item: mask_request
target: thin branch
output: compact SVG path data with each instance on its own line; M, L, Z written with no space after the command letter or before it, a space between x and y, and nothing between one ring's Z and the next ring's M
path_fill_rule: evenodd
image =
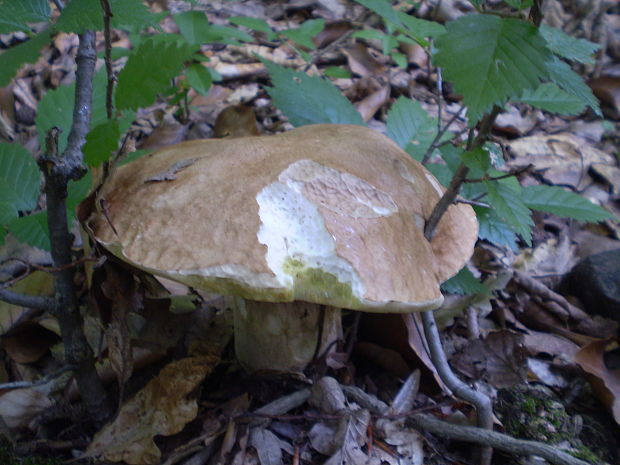
M55 307L55 299L47 297L22 294L13 292L7 289L0 288L0 300L17 306L47 311L52 311Z
M112 44L111 41L111 28L110 24L113 14L108 0L100 0L103 11L105 52L104 58L105 62L107 76L106 99L106 104L107 118L112 119L114 114L113 97L113 92L115 77L114 78L113 65L111 55Z
M503 175L494 177L486 175L481 178L470 179L466 179L462 182L467 183L478 183L488 181L495 181L505 179L510 177L514 177L519 176L524 173L529 171L533 168L534 164L530 164L525 167L517 169L512 170Z
M534 441L517 439L510 436L487 429L449 423L438 419L428 414L415 414L408 418L416 427L447 438L488 446L516 455L525 456L538 456L555 465L589 465L589 464L553 446Z

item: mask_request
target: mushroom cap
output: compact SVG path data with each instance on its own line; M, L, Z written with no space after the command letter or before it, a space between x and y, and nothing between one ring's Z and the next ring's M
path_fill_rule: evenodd
M124 261L156 275L167 277L198 289L260 301L285 302L300 300L357 310L380 312L410 312L437 308L443 301L439 284L454 275L471 256L477 236L477 220L471 207L463 204L451 205L444 215L430 244L424 237L424 224L444 190L432 174L385 136L370 129L351 125L310 125L272 136L188 141L162 149L119 168L100 189L94 209L84 226L94 239Z

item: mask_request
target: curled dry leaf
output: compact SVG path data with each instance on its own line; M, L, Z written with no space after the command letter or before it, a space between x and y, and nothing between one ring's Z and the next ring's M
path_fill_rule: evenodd
M113 422L103 427L94 437L86 452L87 457L100 457L113 462L124 461L133 465L153 465L160 462L161 453L153 440L155 435L172 435L182 430L185 425L196 417L198 407L195 399L188 399L187 395L197 387L204 378L216 365L219 359L212 356L202 356L182 359L169 364L139 392L122 406L118 415Z
M585 371L591 375L590 381L602 402L609 408L618 424L620 424L620 369L611 370L607 368L604 362L604 356L609 340L598 340L590 343L581 348L575 355L574 359L581 367Z
M22 388L9 391L0 396L0 415L9 428L15 429L27 427L31 422L43 412L53 406L53 402L48 395L35 387Z

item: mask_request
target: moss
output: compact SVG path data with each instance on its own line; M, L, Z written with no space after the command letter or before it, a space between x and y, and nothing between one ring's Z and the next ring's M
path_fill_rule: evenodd
M319 303L341 308L356 309L360 308L361 302L353 294L351 284L340 281L336 275L327 272L319 268L314 268L308 267L300 261L288 258L283 265L283 270L294 278L294 288L295 300Z

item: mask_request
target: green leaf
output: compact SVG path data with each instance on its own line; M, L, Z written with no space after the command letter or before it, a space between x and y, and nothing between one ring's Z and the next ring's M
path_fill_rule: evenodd
M590 88L578 74L573 71L567 63L556 57L547 64L550 80L567 92L580 100L591 108L599 117L603 116L597 99Z
M547 63L551 57L544 40L533 25L520 20L484 14L469 14L447 24L447 32L436 39L435 63L443 68L445 78L453 83L456 91L463 95L463 102L468 108L469 125L473 126L493 105L503 105L507 99L520 95L527 89L535 89L549 74Z
M331 77L336 79L341 78L349 78L351 77L351 73L346 69L341 67L336 66L333 66L326 68L323 70L323 74L328 77Z
M44 22L48 20L51 12L48 0L5 0L0 2L0 34L10 33L16 31L30 31L28 23Z
M1 225L0 226L0 246L4 244L7 233L7 229Z
M38 60L42 48L49 43L51 35L50 30L44 30L30 39L3 52L0 56L0 87L6 86L11 80L22 66L27 63L33 63Z
M8 228L12 235L21 242L23 242L35 247L48 251L50 250L50 246L49 231L47 221L47 212L39 212L30 215L17 218L12 221L8 224Z
M294 71L267 60L261 60L266 67L271 77L273 87L267 89L276 107L280 109L294 126L323 123L364 125L361 115L349 101L330 81L303 73Z
M547 43L547 47L555 54L565 59L587 64L593 64L595 61L593 55L596 51L600 49L600 45L584 39L575 38L570 36L561 30L544 24L540 25L540 33Z
M102 163L110 159L111 154L118 148L118 142L121 135L118 120L112 119L100 124L94 128L87 134L86 141L83 150L85 163L90 167L97 167Z
M532 6L533 2L532 0L503 0L512 7L519 10L522 10L531 6Z
M88 194L93 186L92 172L88 171L79 181L71 181L68 186L68 194L66 203L68 214L68 221L70 225L75 215L75 210L77 206Z
M436 120L428 115L428 114L417 101L401 96L397 100L391 107L387 115L387 136L398 144L403 150L410 142L414 144L418 150L424 153L434 138L437 130Z
M207 68L201 64L195 63L188 66L185 72L188 82L192 88L202 95L207 95L211 87L212 83L212 78L211 74Z
M142 0L111 0L110 5L113 15L111 19L112 26L119 29L123 29L131 31L138 31L146 29L148 27L153 27L157 25L159 20L158 16L150 12Z
M560 89L558 86L552 83L543 83L534 91L526 90L518 100L543 110L555 113L570 115L575 115L581 113L585 107L585 102L581 99Z
M488 201L494 208L498 216L518 234L522 237L527 244L531 246L531 228L533 225L530 210L520 198L520 193L507 184L502 182L485 181L484 184L488 192Z
M461 295L482 294L486 294L489 292L488 288L475 277L467 267L464 267L453 277L444 282L441 286L442 291L448 293Z
M265 20L258 18L249 17L245 16L234 16L229 18L229 22L235 25L245 27L251 30L259 32L266 34L267 40L272 40L273 36L275 35L272 29Z
M436 22L417 18L402 12L398 12L397 15L404 27L404 31L407 32L419 42L425 43L424 39L428 37L433 38L443 34L446 30L444 26Z
M462 160L465 165L469 168L473 170L477 170L485 174L491 167L491 162L489 153L481 147L478 147L470 151L465 152L462 156Z
M16 217L20 211L29 211L35 208L38 200L40 187L40 172L30 152L16 144L0 143L0 224L4 224Z
M513 229L502 220L493 209L489 208L474 206L479 225L479 230L478 235L480 239L488 241L499 246L506 246L515 252L518 251L517 240L517 236Z
M210 24L204 12L192 10L172 15L183 37L191 44L216 43L214 42L236 44L238 40L247 42L251 42L254 40L252 36L238 29L229 27Z
M594 222L602 221L606 219L613 219L613 216L603 208L594 204L587 199L577 194L556 186L538 185L535 185L522 188L522 200L529 208L554 214L560 216L572 218L579 221Z
M158 94L166 90L170 85L170 80L179 74L185 61L191 58L197 47L180 40L178 36L161 34L157 40L150 39L143 41L135 52L131 55L126 64L119 74L115 98L116 107L120 109L131 109L135 110L141 107L146 107L154 102Z
M397 11L392 7L391 3L386 0L356 0L356 2L362 5L381 16L385 21L389 21L395 25L399 25L401 24L399 16Z
M54 27L55 30L70 33L82 33L87 30L99 30L103 29L103 15L101 5L99 0L71 0L62 11L60 16Z
M358 38L368 40L379 40L383 41L387 35L381 31L374 29L363 29L365 30L360 30L353 33L352 36L354 38Z
M312 50L315 48L312 38L321 32L325 25L325 20L321 19L311 20L303 22L299 28L283 30L279 32L284 36L300 45Z

